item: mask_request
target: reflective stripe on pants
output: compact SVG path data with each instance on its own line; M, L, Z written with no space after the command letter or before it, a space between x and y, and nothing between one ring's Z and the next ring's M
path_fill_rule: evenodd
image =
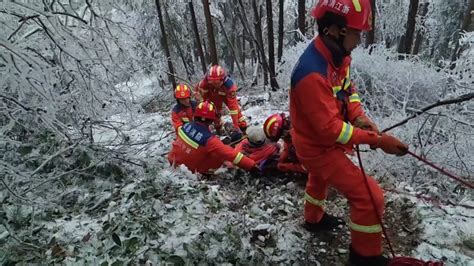
M306 191L312 198L319 199L324 199L327 195L327 190L329 185L333 187L347 198L350 206L351 231L352 245L355 251L364 256L375 256L381 254L382 246L382 239L381 228L369 194L362 174L359 168L355 166L342 150L335 149L327 151L320 156L313 158L309 158L299 157L300 161L309 172L308 181L306 187ZM378 212L382 214L384 209L383 193L377 183L372 177L368 176L368 181ZM320 207L312 204L305 204L304 211L306 221L315 223L319 221L325 211Z

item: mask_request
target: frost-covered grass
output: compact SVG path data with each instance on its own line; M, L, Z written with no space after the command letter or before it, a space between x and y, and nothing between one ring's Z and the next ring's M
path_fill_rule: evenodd
M236 169L224 169L210 181L190 173L184 166L172 170L165 157L175 136L170 124L169 112L147 113L125 110L108 117L98 125L92 126L94 145L112 150L126 160L121 165L127 173L107 176L91 174L50 183L47 195L25 194L30 199L37 195L39 201L15 205L13 199L17 199L5 190L0 191L3 218L0 228L0 261L5 262L88 264L164 263L191 264L227 263L236 264L295 264L341 263L347 259L348 230L344 227L332 234L312 236L302 228L303 188L298 180L289 181L277 178L253 178ZM406 200L413 204L413 223L407 231L396 221L404 206L391 207L387 226L399 235L393 236L396 252L426 259L446 259L448 265L473 265L472 246L474 216L472 209L420 201L411 196L387 193L387 202ZM394 157L368 149L362 155L366 170L381 181L382 186L414 194L422 192L430 196L438 196L440 201L473 205L472 194L410 157ZM441 117L436 124L433 119L425 123L435 128L431 132L423 132L422 116L390 132L406 141L419 152L423 151L428 158L459 173L468 173L472 166L472 135L460 133L470 128L466 125L451 126L454 118L469 122L462 110L458 114L447 108L442 110L451 117ZM398 83L406 93L413 91L415 85L439 90L429 84L448 81L434 70L415 62L380 61L387 58L376 52L368 57L362 49L354 53L355 79L363 80L365 74L373 76L371 91L361 88L361 97L369 100L376 94L388 94L379 84L388 74L393 75L385 79L394 89ZM284 63L279 67L281 91L269 94L261 89L244 88L240 93L245 115L251 117L251 124L262 124L266 117L273 113L287 111L288 79L297 56L306 45L301 43L285 52ZM370 115L383 129L404 118L410 109L397 108L393 97L381 97L368 108ZM131 98L140 103L158 92L152 88L151 77L129 83ZM328 211L343 217L347 212L346 202L339 197L331 196ZM403 242L399 238L410 238L411 226L422 232L416 240L422 243L418 246L401 246L411 241ZM429 79L409 81L418 78L414 71L422 71ZM419 147L419 132L423 133L424 146ZM461 153L465 166L461 166L456 155ZM428 103L433 98L428 97L418 104Z

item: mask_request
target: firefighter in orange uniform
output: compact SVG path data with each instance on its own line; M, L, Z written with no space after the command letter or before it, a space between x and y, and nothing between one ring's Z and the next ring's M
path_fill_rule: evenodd
M306 174L307 172L303 167L296 156L296 152L294 146L292 142L290 131L291 125L289 118L283 113L279 114L274 114L268 117L264 123L264 132L267 138L275 142L278 142L278 140L283 139L284 143L283 149L280 154L278 165L278 169L283 172L296 172Z
M203 80L200 81L197 87L200 94L203 100L209 100L214 103L217 109L217 118L214 124L216 130L220 135L223 125L221 119L223 103L226 105L230 113L234 127L236 130L245 132L247 125L246 117L242 113L236 95L237 87L221 66L217 65L213 65L205 76Z
M211 174L226 161L232 162L235 165L246 170L253 170L257 168L255 162L229 146L223 144L220 139L210 132L209 126L217 118L215 105L207 100L197 105L194 115L194 121L186 124L178 128L176 140L173 142L171 151L168 155L168 159L171 164L175 166L183 164L191 171L203 174Z
M352 151L353 145L368 144L375 148L381 148L384 152L401 156L407 153L409 147L396 138L387 134L379 134L377 127L363 112L359 97L350 79L350 52L359 44L361 32L371 30L371 6L369 0L320 0L312 12L317 21L319 34L308 46L295 66L291 77L290 100L290 115L292 123L292 136L298 158L309 173L306 189L304 214L305 220L305 228L311 231L315 231L331 229L340 224L336 217L327 214L324 210L328 186L332 186L348 199L350 207L350 220L351 240L349 260L352 265L377 266L388 265L389 259L382 255L382 229L374 207L382 214L384 209L384 199L382 190L374 179L368 176L369 186L374 199L374 205L366 187L364 177L360 169L346 156L345 152Z
M183 84L179 84L175 89L174 93L177 103L173 108L171 114L172 112L172 123L176 132L179 127L186 123L193 122L193 114L197 103L193 100L191 100L191 90L188 86Z

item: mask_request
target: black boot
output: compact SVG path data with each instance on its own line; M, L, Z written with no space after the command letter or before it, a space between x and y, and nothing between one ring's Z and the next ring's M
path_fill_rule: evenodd
M359 254L350 246L349 261L350 265L355 266L386 266L390 263L390 259L382 255L374 256L363 256Z
M305 221L303 227L309 231L312 232L328 231L338 227L340 225L344 225L345 223L344 221L337 217L324 213L322 219L317 223L310 223Z

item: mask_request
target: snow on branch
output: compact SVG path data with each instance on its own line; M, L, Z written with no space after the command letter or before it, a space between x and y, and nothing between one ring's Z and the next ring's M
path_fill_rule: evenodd
M468 101L474 98L474 93L468 93L455 98L450 99L446 100L442 100L422 108L420 110L416 110L414 114L407 118L383 130L382 132L386 132L390 130L406 123L410 120L436 107L453 104Z

